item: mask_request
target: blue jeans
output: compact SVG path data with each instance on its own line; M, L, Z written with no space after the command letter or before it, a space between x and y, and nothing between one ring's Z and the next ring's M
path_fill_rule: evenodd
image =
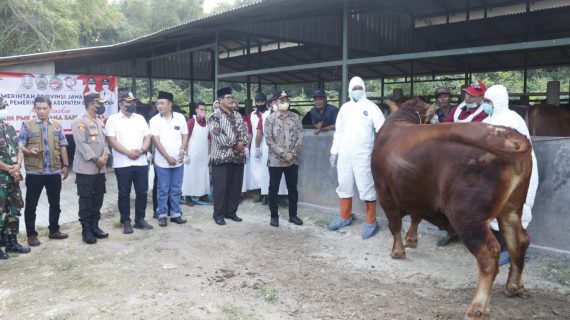
M158 185L157 192L157 200L158 204L156 212L159 219L162 218L166 218L168 214L168 203L170 203L171 218L181 217L181 210L179 204L184 167L180 166L175 168L163 168L155 165L156 173L158 178L157 181Z
M147 202L148 178L148 165L143 166L133 166L118 168L114 169L117 180L118 190L118 206L121 218L120 217L120 222L131 221L130 216L130 200L131 186L134 186L136 196L135 203L135 222L139 222L140 220L144 220Z

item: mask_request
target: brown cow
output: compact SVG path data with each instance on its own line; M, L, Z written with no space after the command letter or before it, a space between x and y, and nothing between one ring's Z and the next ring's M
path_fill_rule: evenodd
M570 137L570 111L564 109L560 107L553 105L543 103L537 105L531 106L527 113L527 117L526 119L530 134L533 136Z
M400 104L400 108L388 117L378 133L371 160L372 172L379 199L388 219L389 227L394 239L391 255L394 259L406 258L401 233L402 217L408 214L412 217L412 225L405 237L407 247L415 248L417 244L417 226L423 218L442 229L458 234L478 262L479 276L473 300L465 316L466 319L481 319L488 315L491 289L498 270L500 247L489 226L490 221L497 217L511 257L511 266L505 292L509 296L517 296L523 293L522 275L524 260L529 243L529 238L521 223L521 214L531 174L531 144L525 136L512 129L480 123L446 123L435 125L420 125L421 115L430 106L418 98L412 98Z

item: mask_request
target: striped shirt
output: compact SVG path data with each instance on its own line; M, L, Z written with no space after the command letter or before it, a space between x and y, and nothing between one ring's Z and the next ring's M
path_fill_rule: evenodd
M210 159L210 163L214 165L229 164L244 164L246 161L246 147L243 151L239 151L235 148L239 142L246 144L248 143L248 131L247 126L239 112L232 110L228 113L221 108L219 108L209 117L207 123L210 130L211 140L212 141Z

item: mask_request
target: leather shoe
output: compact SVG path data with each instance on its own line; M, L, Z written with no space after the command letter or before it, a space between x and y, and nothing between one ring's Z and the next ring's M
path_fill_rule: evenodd
M153 228L153 226L149 224L143 219L140 220L136 222L135 223L133 227L137 229L148 230L154 229Z
M297 225L303 225L303 221L299 218L296 216L292 216L290 217L289 218L289 222L294 224Z
M242 220L242 218L238 217L237 214L230 216L227 216L224 218L232 220L236 222L241 222Z
M224 218L217 218L215 219L214 219L216 224L220 225L224 225L226 224Z
M41 243L38 238L37 236L28 236L28 245L31 246L39 246Z
M49 233L48 238L53 239L64 239L68 238L68 235L58 230L58 231L51 233Z
M278 217L276 218L271 218L270 221L270 226L277 227L279 227L279 219Z
M126 234L132 234L133 232L133 228L130 221L127 221L123 222L123 233Z
M181 217L177 217L175 218L171 218L170 221L177 224L184 224L188 221L186 220Z
M167 226L167 218L165 217L160 218L158 219L159 225L159 226L163 227Z

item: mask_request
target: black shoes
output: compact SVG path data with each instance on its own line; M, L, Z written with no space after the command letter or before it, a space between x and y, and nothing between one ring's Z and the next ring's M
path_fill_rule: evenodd
M271 218L270 221L270 226L277 227L279 227L279 219L278 217L276 218Z
M290 217L289 218L289 222L299 226L302 225L303 225L303 221L299 218L296 216L292 216Z
M123 233L126 234L132 234L133 232L134 231L130 221L127 221L123 222Z
M158 218L159 226L163 227L167 226L167 218L165 217L161 217L163 218Z
M11 235L7 235L7 241L5 249L6 253L8 252L12 252L24 254L28 253L32 250L28 247L25 247L21 245L17 242L17 235L15 234L9 234Z
M225 219L223 218L216 218L214 219L216 224L221 225L225 225L226 223L225 224Z
M177 224L184 224L188 221L186 220L181 217L177 217L175 218L171 218L170 221Z
M87 244L94 244L98 241L97 240L94 235L92 228L91 223L86 222L82 222L82 240Z
M133 227L137 229L145 230L149 230L153 229L153 226L149 224L143 219L136 221Z
M109 236L108 233L107 233L100 229L98 225L99 221L99 218L94 218L92 221L91 229L92 229L93 236L98 239L103 239L108 237Z
M237 214L235 214L231 216L227 216L224 218L232 220L236 222L241 222L242 220L242 218L238 217Z

